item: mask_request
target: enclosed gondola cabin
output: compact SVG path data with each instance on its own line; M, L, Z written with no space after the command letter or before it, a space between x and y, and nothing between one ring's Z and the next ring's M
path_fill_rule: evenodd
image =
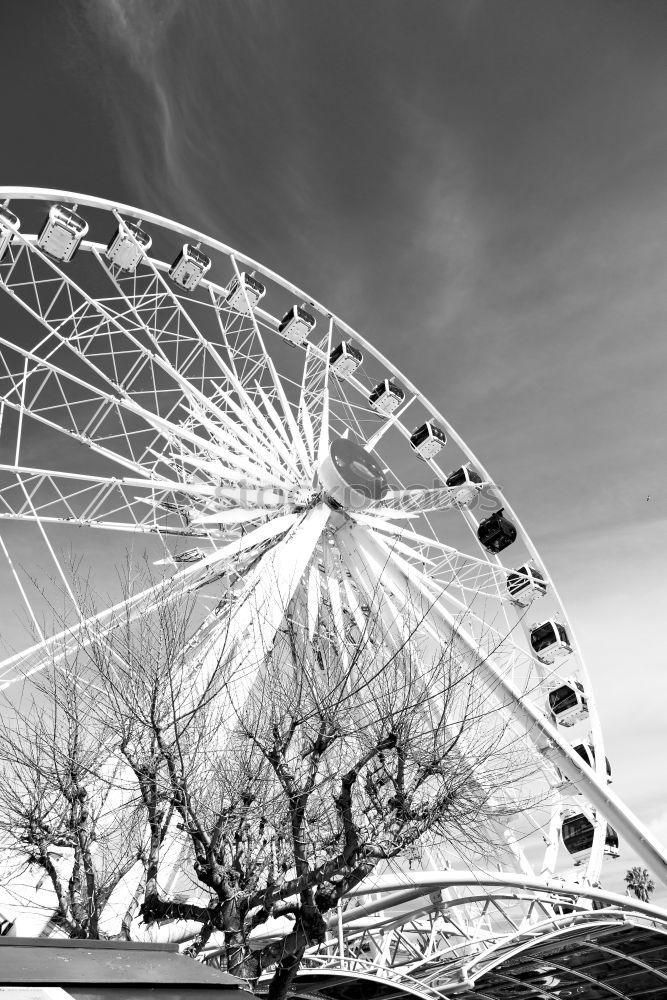
M490 552L496 554L505 549L515 541L517 536L517 529L510 520L503 516L503 507L479 523L477 534L479 541Z
M211 267L211 259L197 246L185 243L181 251L172 264L169 271L169 276L173 282L187 292L193 291L199 284Z
M573 747L573 751L581 757L591 769L595 770L595 760L596 762L595 749L591 743L582 743ZM609 759L605 757L605 765L608 784L612 782L612 771Z
M353 374L363 361L363 355L361 351L355 347L348 341L343 341L333 348L329 357L330 370L340 379L344 379Z
M594 833L594 826L590 819L582 813L575 813L564 817L561 829L561 837L566 850L574 857L591 851L593 845ZM604 855L615 858L619 856L619 844L617 832L607 824L605 838Z
M566 727L570 727L588 716L587 701L582 684L574 679L569 679L564 682L559 682L552 687L548 694L547 701L547 708L555 722Z
M530 644L537 657L541 662L551 664L557 660L571 654L573 650L566 630L563 624L554 619L550 619L537 625L532 626L530 630Z
M66 263L72 259L89 228L86 221L72 209L62 204L56 204L51 207L37 239L37 246L50 256L59 261Z
M405 398L405 394L402 388L395 383L388 379L385 380L374 387L368 398L368 402L372 409L381 414L387 416L391 415L401 404Z
M429 421L416 428L412 433L410 439L410 444L419 456L426 460L429 460L435 457L447 443L447 434L433 421Z
M152 244L152 238L141 228L138 220L137 223L121 223L106 248L105 255L110 262L121 270L133 274L143 254L149 250Z
M452 505L461 508L471 506L476 500L483 480L475 470L466 465L450 473L446 479L446 486L454 490L452 498Z
M524 565L510 572L507 577L507 590L512 601L516 605L523 608L527 607L536 599L545 595L547 590L547 585L542 574L531 562Z
M289 343L294 346L301 346L305 342L308 335L314 328L316 324L315 318L301 306L294 305L285 315L279 324L278 329L279 334Z
M14 234L8 226L12 226L17 231L20 227L20 220L5 204L0 207L0 262L4 259Z
M236 275L231 281L227 289L225 304L230 308L242 314L246 314L256 306L266 292L265 286L252 275L241 271L240 280Z

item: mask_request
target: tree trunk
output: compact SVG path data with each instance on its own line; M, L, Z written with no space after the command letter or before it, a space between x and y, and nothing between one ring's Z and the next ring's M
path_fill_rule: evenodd
M146 869L144 868L132 898L129 903L122 920L120 935L122 939L129 941L130 937L131 924L138 909L146 887Z
M229 973L243 979L252 980L257 978L258 972L258 962L252 958L246 943L243 926L243 921L236 898L223 902L221 909L221 915L224 931L227 968Z
M304 947L298 949L295 953L288 955L279 961L269 986L268 995L268 1000L285 1000L298 971L306 948Z

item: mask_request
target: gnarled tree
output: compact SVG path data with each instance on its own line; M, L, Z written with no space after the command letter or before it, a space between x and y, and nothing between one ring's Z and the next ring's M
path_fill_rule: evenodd
M59 817L56 836L71 836L79 855L66 891L76 896L79 870L89 877L87 924L74 922L64 902L63 921L70 933L92 936L99 928L99 912L89 902L106 903L130 863L140 858L142 872L123 897L125 933L137 911L150 928L178 925L193 955L205 955L215 944L229 971L252 982L268 976L270 1000L284 998L307 950L320 946L331 933L338 902L380 866L400 865L426 843L431 852L466 849L478 859L494 851L507 819L522 807L519 790L535 762L498 713L488 691L475 685L474 667L445 635L440 643L421 632L423 610L416 606L402 637L369 614L365 629L349 620L342 631L324 610L316 618L290 607L270 649L252 657L232 642L223 622L239 605L229 605L202 621L190 596L165 593L142 608L100 625L93 615L76 657L63 657L50 682L62 690L63 676L78 707L62 717L79 719L76 740L54 739L65 768L87 753L81 770L96 787L103 775L114 798L114 830L133 829L133 836L116 836L115 882L103 882L87 860L86 845L93 834L100 843L100 821L90 835L79 825L62 833L70 787L59 784L42 761L49 739L36 754L27 749L20 762L47 783L28 798L53 804L34 817L43 827ZM11 767L0 786L0 800L10 799ZM51 720L52 710L35 707L36 719ZM37 858L39 843L31 832L30 849ZM201 662L215 663L202 680ZM131 935L146 933L134 919ZM48 848L40 861L48 872ZM174 880L173 854L181 875ZM75 666L85 658L85 672Z
M227 970L253 982L271 971L269 994L272 1000L285 996L307 950L324 943L339 900L380 866L395 863L427 841L434 851L465 845L472 858L488 855L497 845L498 828L520 807L518 792L533 763L491 704L489 696L472 682L470 664L462 660L451 643L422 639L418 619L401 642L387 636L379 622L340 634L327 619L299 626L297 614L287 614L284 627L260 662L242 665L251 678L238 699L238 656L220 656L214 682L189 712L178 702L164 703L170 715L151 730L168 771L171 803L186 841L192 872L204 893L202 901L165 899L149 884L143 912L146 920L197 920L201 928L190 949L195 955L210 944L212 934L223 939Z

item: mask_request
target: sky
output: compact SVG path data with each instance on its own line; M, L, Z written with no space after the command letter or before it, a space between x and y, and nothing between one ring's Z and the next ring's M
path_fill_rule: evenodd
M450 420L508 494L555 579L588 662L619 794L667 842L665 590L662 566L667 538L667 466L664 453L667 299L667 5L661 0L363 0L86 0L3 0L3 183L78 190L144 207L204 231L238 248L308 290L375 344Z

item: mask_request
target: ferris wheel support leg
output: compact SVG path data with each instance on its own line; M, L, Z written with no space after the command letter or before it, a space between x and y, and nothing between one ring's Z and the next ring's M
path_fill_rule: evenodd
M415 569L408 575L394 555L384 563L384 584L396 594L402 594L407 605L422 601L426 626L436 638L449 635L474 669L480 673L488 689L493 691L521 722L546 759L557 766L594 808L602 814L656 876L667 885L667 857L662 846L615 794L597 776L574 751L542 712L522 697L521 693L471 636L455 620L440 600L433 602L432 589ZM348 535L353 549L373 551L376 544L368 532L347 525L340 530Z
M360 593L364 595L368 605L376 611L382 624L383 638L395 649L401 649L409 636L409 630L399 609L394 602L391 594L381 593L381 582L384 569L384 560L377 562L373 559L365 560L350 542L345 532L339 532L337 540L339 549L346 565ZM367 626L364 622L363 631L367 632Z
M260 562L248 584L246 598L236 612L230 616L228 628L200 647L191 657L197 664L197 677L187 691L179 710L185 712L203 705L217 670L222 665L228 681L215 700L224 699L224 704L217 709L217 728L211 733L213 749L224 753L225 733L234 715L240 711L256 678L263 659L272 645L289 603L330 516L330 509L321 504L311 510ZM161 867L160 876L165 884L172 882L181 866L184 845L173 828L167 840L169 856Z
M245 595L237 611L230 615L228 628L203 649L198 664L198 675L192 694L194 703L205 697L210 683L223 659L228 659L224 666L229 679L226 689L226 698L232 712L238 712L242 707L256 677L260 666L272 645L290 602L332 512L326 505L320 504L307 512L300 522L262 558L248 581Z
M24 650L0 661L0 690L25 677L63 659L74 646L84 649L95 637L103 636L114 628L114 623L132 621L141 614L148 614L165 601L170 602L199 586L202 575L233 559L246 549L271 539L291 528L295 521L295 515L286 515L259 527L195 563L190 564L167 580L162 580L147 589L132 595L75 625L52 635ZM6 681L5 676L8 670L14 670L14 676Z

